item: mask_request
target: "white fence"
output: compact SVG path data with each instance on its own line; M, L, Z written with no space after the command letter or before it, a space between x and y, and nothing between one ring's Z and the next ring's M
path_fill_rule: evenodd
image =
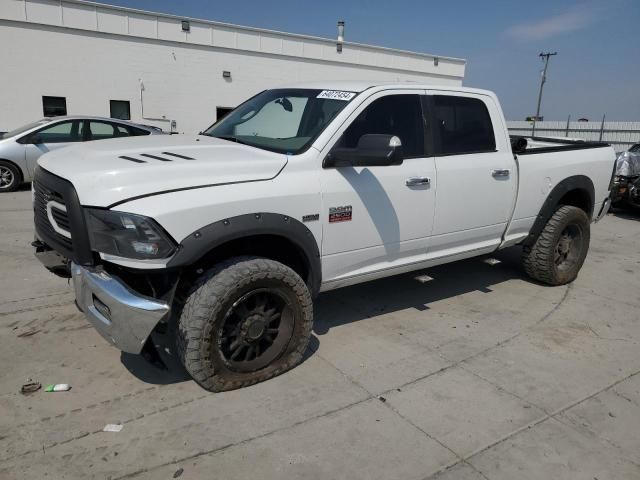
M598 121L590 122L543 121L536 123L535 136L564 137L576 138L593 141L603 141L611 144L617 152L624 151L634 144L640 142L640 122L625 122L607 121L603 123ZM533 123L526 121L508 121L507 123L510 135L531 135Z

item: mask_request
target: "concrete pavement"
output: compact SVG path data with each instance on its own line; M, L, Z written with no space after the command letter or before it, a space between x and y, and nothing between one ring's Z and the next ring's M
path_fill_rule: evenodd
M495 267L476 259L430 269L431 282L420 284L413 273L323 294L317 302L314 337L304 363L281 377L243 390L210 395L197 386L168 354L169 371L159 371L138 357L122 354L105 343L76 310L68 281L49 275L33 257L29 191L0 194L0 479L48 478L315 479L428 479L449 480L550 479L640 479L640 241L640 215L610 214L592 229L592 248L578 280L569 286L552 288L532 283L523 276L517 248L498 253ZM17 390L29 378L43 383L71 383L71 392L22 395ZM101 431L108 422L124 425L119 433Z

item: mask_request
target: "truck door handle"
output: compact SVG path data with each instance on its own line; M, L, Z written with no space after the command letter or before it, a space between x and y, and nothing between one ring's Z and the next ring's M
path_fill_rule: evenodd
M509 177L510 175L510 170L508 169L494 169L492 172L492 176L495 178L502 178Z
M411 177L406 180L406 186L410 187L411 186L430 185L430 178L428 177Z

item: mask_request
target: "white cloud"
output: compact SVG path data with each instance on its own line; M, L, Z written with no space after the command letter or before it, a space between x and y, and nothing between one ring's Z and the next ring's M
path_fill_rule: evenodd
M508 29L507 34L514 38L522 40L542 40L566 33L579 30L593 24L597 17L596 10L587 6L580 7L575 7L563 13L534 22L518 24Z

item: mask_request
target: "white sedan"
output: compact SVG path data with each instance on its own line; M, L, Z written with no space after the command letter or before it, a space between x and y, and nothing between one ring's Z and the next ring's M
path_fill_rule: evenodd
M155 134L163 134L162 130L156 127L145 126L117 119L85 116L59 116L45 118L0 135L0 192L8 192L16 190L22 183L31 181L39 157L45 153L79 142Z

